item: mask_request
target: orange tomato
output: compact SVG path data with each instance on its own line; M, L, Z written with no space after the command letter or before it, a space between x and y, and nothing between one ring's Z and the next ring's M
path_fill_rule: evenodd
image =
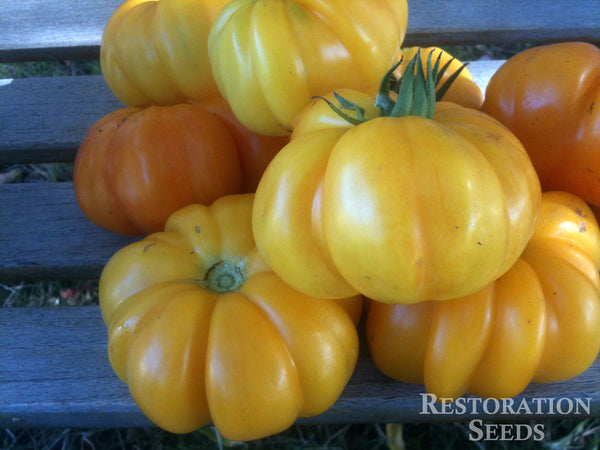
M575 194L590 203L600 207L600 49L592 44L581 42L565 42L527 49L506 61L491 78L487 88L482 110L502 122L520 139L527 151L538 174L543 190L564 190Z
M571 378L585 371L594 361L600 347L600 230L592 212L583 200L567 192L545 192L543 198L538 225L522 256L507 273L472 295L441 302L431 301L410 305L396 305L371 302L366 322L367 341L375 364L384 374L401 381L424 384L427 391L443 398L456 398L468 393L486 397L512 397L518 394L531 382L551 382Z
M225 101L217 98L200 103L169 106L133 107L119 109L100 119L88 132L78 150L74 168L74 187L78 203L86 216L97 225L122 234L139 235L162 230L167 217L176 210L190 203L210 204L219 197L228 194L254 191L263 172L274 155L288 142L288 138L262 136L249 131L237 121Z
M213 422L222 435L233 440L256 439L285 430L300 417L314 416L327 410L338 398L352 374L358 357L358 338L356 326L362 310L362 298L358 296L337 301L312 298L294 290L271 271L256 251L251 228L252 194L222 196L210 206L192 204L177 211L167 221L164 232L156 233L121 249L112 257L102 272L99 285L100 309L108 330L108 355L114 371L129 387L132 396L143 412L158 426L171 432L186 433Z

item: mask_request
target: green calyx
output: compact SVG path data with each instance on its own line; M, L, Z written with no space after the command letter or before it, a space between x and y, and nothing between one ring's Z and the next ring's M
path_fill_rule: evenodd
M386 73L381 82L375 103L381 117L419 116L429 118L433 118L436 102L442 98L461 71L465 68L464 64L457 70L436 90L436 87L446 72L453 59L449 61L441 67L441 52L432 65L432 55L433 51L429 53L426 68L421 58L421 48L409 62L402 76L398 79L393 73L402 62L402 59L397 63ZM339 106L326 99L324 99L337 114L353 125L357 125L366 121L364 109L334 92L335 99L339 102ZM396 99L392 98L391 93L395 93ZM353 115L346 112L351 111Z
M221 261L211 266L207 272L204 281L207 288L218 293L224 293L237 290L245 281L245 275L239 267L233 264L223 261Z

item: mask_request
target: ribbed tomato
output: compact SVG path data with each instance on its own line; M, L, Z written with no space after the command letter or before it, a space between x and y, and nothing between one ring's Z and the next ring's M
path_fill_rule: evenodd
M215 21L208 38L209 55L214 77L220 91L242 123L255 132L271 135L285 135L291 132L293 120L300 110L308 104L312 96L325 94L332 89L341 87L358 88L376 85L397 57L406 32L408 13L407 0L233 0L224 7Z
M111 16L103 31L100 52L100 60L103 75L109 87L119 100L129 106L140 106L176 104L190 99L203 100L218 95L218 90L213 77L207 50L208 34L215 18L228 0L127 0L120 5Z
M394 305L370 302L366 325L367 340L374 362L381 371L390 377L405 382L424 384L427 391L443 398L454 398L467 394L497 398L512 397L518 394L531 382L549 382L567 379L582 373L592 364L600 348L600 232L594 215L583 200L566 192L545 192L543 196L540 218L536 230L521 257L507 273L472 295L442 302L431 301L410 305Z
M491 78L487 88L482 110L497 119L510 129L520 139L528 153L537 172L544 190L563 190L576 194L589 203L600 208L600 49L594 45L582 42L566 42L531 48L521 52L506 61Z
M88 132L78 150L74 168L74 187L78 203L86 216L97 225L122 234L139 235L162 230L167 217L176 210L190 203L210 204L222 195L254 191L265 168L277 151L288 142L288 138L264 136L251 132L239 123L224 100L217 98L200 103L142 108L131 107L119 109L100 119Z
M365 93L347 90L340 108L357 115L354 126L339 118L330 122L322 113L322 108L306 110L291 140L271 162L258 186L253 219L257 247L273 270L298 290L320 297L343 297L358 292L382 302L412 303L430 299L450 299L475 292L508 270L520 255L533 232L540 204L539 181L525 150L512 133L493 118L477 110L446 102L435 102L435 92L428 92L424 117L414 110L396 117L396 111L408 108L393 99L371 98L371 107L361 108L368 97Z
M171 432L186 433L213 422L222 435L231 440L257 439L285 430L300 417L314 416L323 412L335 402L353 373L358 354L357 322L362 310L361 296L336 301L312 298L296 291L274 274L264 263L256 251L251 229L252 194L223 196L210 206L194 204L177 211L168 219L164 232L153 234L118 251L109 261L101 275L99 289L101 311L108 330L108 353L114 371L129 387L132 396L143 412L157 425Z

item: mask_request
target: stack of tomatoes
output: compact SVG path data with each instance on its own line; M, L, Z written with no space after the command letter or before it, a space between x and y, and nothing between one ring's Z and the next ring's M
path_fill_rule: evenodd
M102 36L101 61L106 83L126 107L101 118L84 139L75 163L74 186L82 210L95 224L119 233L148 236L118 251L107 264L100 279L100 307L108 328L110 363L144 413L160 427L173 432L188 432L212 422L225 437L235 440L255 439L284 430L298 418L324 413L338 398L353 373L358 353L358 327L363 314L368 345L377 367L394 379L420 384L440 397L455 398L466 393L497 397L515 396L530 382L568 379L588 369L600 349L600 232L590 205L600 207L600 49L585 43L558 44L526 50L507 61L492 79L484 97L464 66L441 49L401 49L409 16L405 0L333 0L318 2L248 0L127 0L112 16Z

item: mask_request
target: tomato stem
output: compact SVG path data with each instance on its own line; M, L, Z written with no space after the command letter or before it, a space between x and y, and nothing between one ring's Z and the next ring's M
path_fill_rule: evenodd
M428 54L426 67L423 66L420 47L416 54L408 63L401 77L397 78L394 72L402 63L402 59L393 66L384 76L381 82L375 103L381 117L392 117L415 116L433 118L436 102L440 100L460 73L467 66L463 65L457 70L436 90L437 85L453 60L452 58L440 68L441 51L432 65L432 55L435 49ZM368 120L364 115L364 109L334 92L334 96L338 102L339 106L322 97L337 114L353 125L357 125ZM354 112L354 116L344 111ZM393 99L391 93L395 94L396 100Z
M225 261L221 261L214 264L207 272L205 277L206 287L211 290L218 293L224 293L237 290L245 280L245 276L240 268L233 264Z

